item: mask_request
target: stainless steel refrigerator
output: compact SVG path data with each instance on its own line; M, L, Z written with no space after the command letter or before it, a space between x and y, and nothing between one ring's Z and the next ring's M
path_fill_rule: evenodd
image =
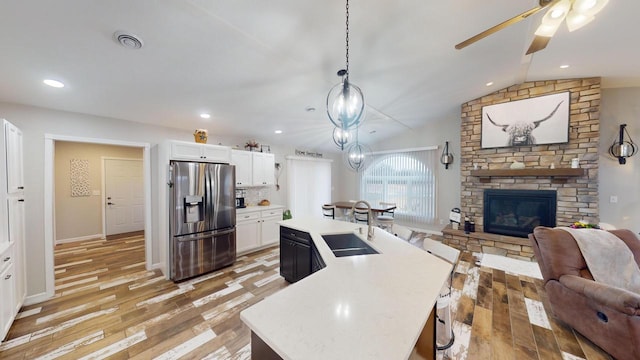
M171 280L179 281L206 273L233 264L236 258L235 205L235 167L231 165L180 161L171 161L170 166L170 237Z

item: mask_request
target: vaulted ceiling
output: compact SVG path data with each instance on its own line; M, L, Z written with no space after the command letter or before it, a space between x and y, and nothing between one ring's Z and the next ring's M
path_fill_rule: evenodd
M150 0L23 0L0 2L0 80L0 101L4 101L185 129L206 128L212 133L246 137L313 150L332 150L331 125L326 114L326 94L340 79L335 73L345 66L345 2L335 0L315 1L273 0L269 1L215 0L154 1ZM435 121L456 117L461 103L522 81L598 76L603 77L603 87L640 86L640 49L635 21L640 11L640 2L632 0L612 0L592 23L570 34L563 25L544 51L524 56L544 11L459 51L453 45L485 29L537 5L535 0L366 1L350 0L350 80L364 91L368 116L360 132L362 141L374 142ZM117 30L139 35L145 45L139 50L123 48L112 37ZM67 85L61 90L42 85L44 78L57 78ZM209 120L198 117L203 111L212 114Z

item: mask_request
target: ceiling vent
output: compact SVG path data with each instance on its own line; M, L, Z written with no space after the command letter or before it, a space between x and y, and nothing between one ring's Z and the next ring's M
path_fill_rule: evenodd
M127 33L120 31L114 32L114 39L120 44L124 47L130 49L139 49L143 47L143 41L135 35Z

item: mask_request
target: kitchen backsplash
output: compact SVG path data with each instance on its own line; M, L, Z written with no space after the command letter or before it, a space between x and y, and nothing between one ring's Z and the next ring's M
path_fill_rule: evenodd
M254 187L250 188L245 188L245 204L248 206L254 206L258 204L261 200L266 199L271 201L271 195L272 187Z

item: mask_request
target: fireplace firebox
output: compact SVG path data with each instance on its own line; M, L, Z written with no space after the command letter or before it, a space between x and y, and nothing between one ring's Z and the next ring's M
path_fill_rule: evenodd
M483 228L484 232L526 238L536 226L541 226L556 227L556 208L557 196L556 191L550 190L516 190L494 189L486 189L484 192L484 199Z

